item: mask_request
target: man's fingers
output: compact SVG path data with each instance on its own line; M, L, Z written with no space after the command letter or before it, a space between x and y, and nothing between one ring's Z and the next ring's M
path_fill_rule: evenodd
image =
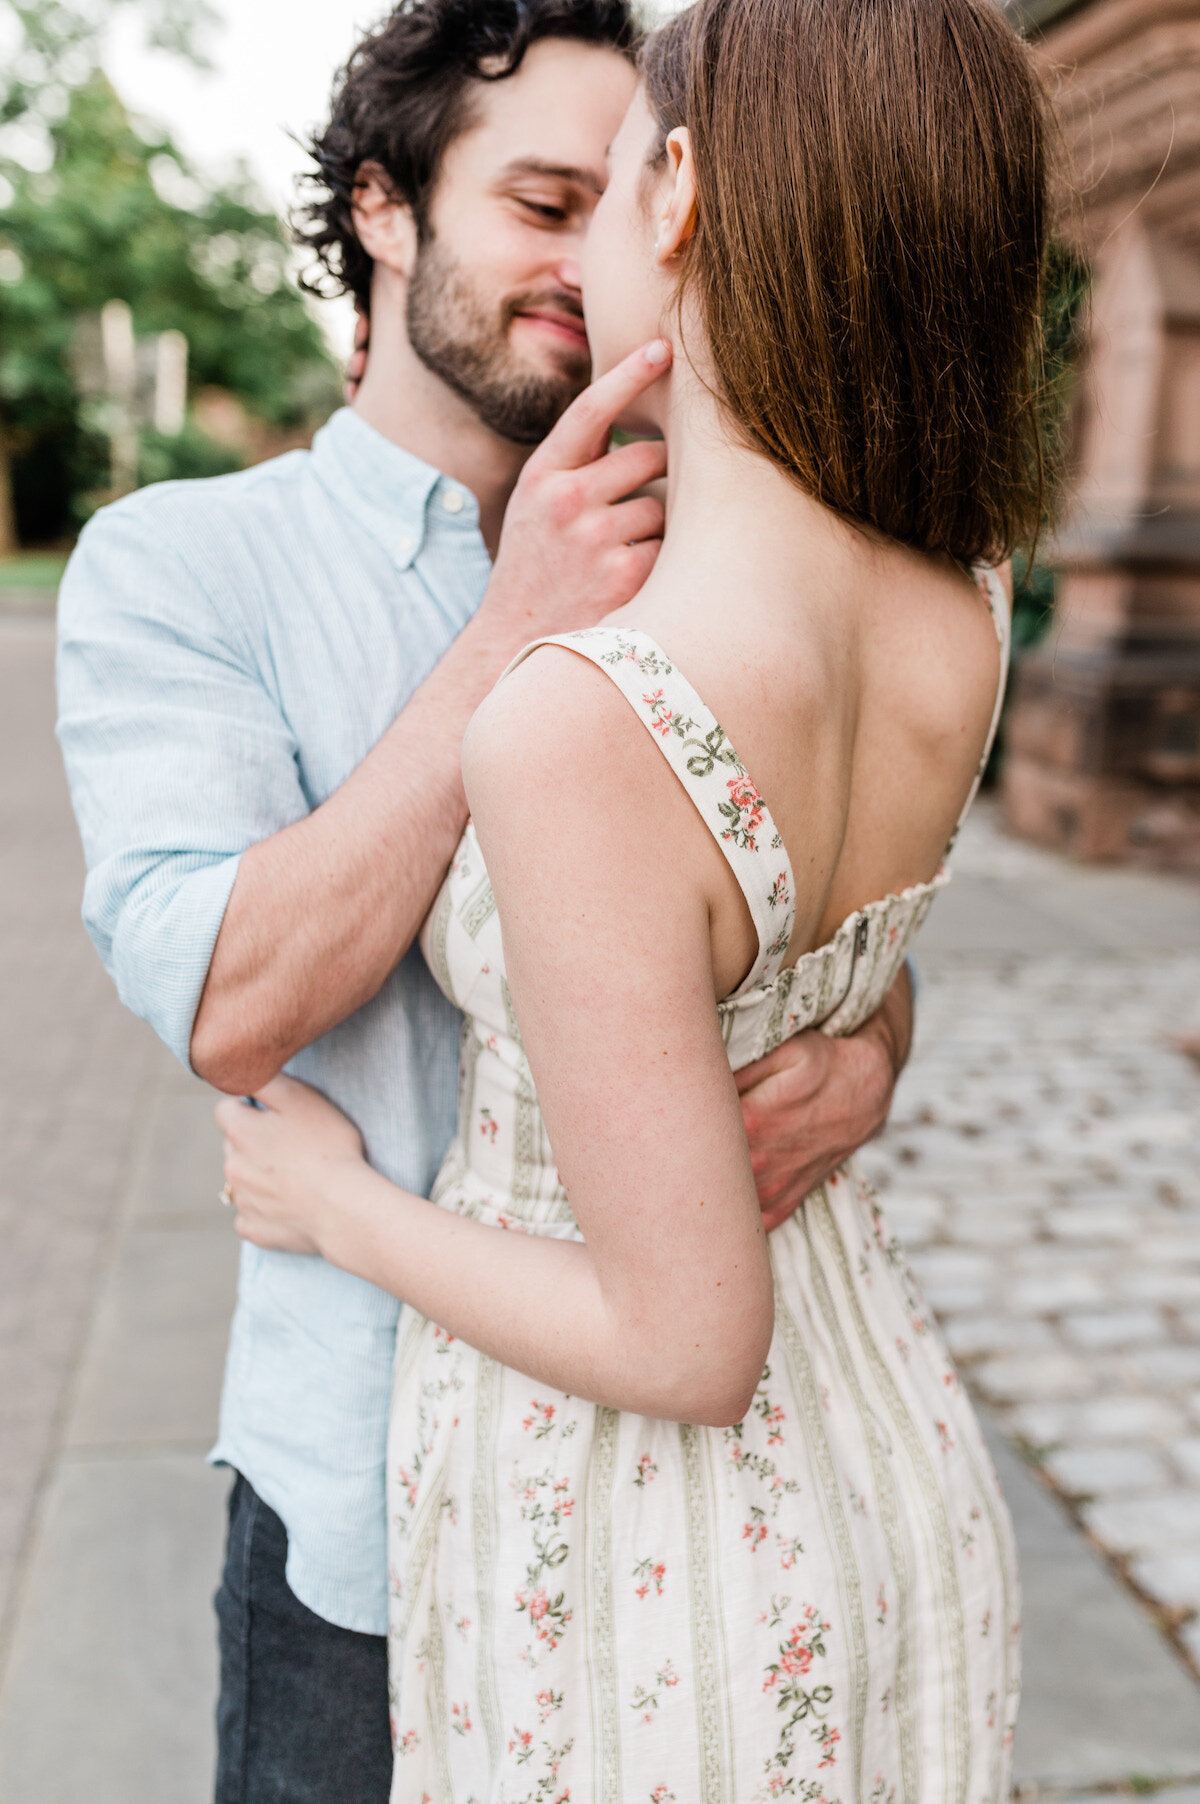
M618 606L633 598L643 586L655 564L662 542L660 538L647 538L623 547L619 553L613 554L621 560L620 568L622 599L614 602L612 606Z
M667 451L665 442L658 440L644 440L620 446L597 460L587 480L591 497L599 504L617 503L667 474Z
M662 539L665 526L665 509L660 502L651 497L641 497L612 507L607 518L614 537L619 543L631 544L648 539Z
M807 1030L785 1040L779 1047L762 1059L742 1068L734 1074L738 1093L743 1096L783 1071L795 1070L799 1078L799 1068L827 1050L823 1037L815 1030Z
M665 374L670 364L672 348L668 340L658 339L634 352L577 397L534 455L542 468L579 469L601 457L616 422L635 400Z

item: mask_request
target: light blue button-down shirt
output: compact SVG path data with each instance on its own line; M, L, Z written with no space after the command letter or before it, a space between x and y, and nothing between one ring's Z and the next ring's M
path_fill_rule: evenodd
M103 511L86 529L64 579L60 600L60 736L87 861L84 921L122 997L186 1063L194 1015L242 851L306 815L352 774L479 605L490 571L474 498L343 410L318 434L313 448L229 477L148 488ZM288 1579L297 1596L326 1620L378 1635L386 1632L385 1447L398 1304L390 1296L318 1259L244 1249L215 1459L236 1467L283 1520L289 1533ZM298 1056L288 1070L315 1083L359 1124L374 1166L414 1192L427 1192L455 1124L458 1017L441 996L414 948L372 1002Z

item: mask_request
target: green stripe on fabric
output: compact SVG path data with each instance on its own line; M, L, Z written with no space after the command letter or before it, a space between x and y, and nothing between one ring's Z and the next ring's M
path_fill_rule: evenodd
M818 1479L827 1538L831 1536L838 1557L831 1563L843 1602L843 1618L850 1630L853 1684L849 1739L854 1798L862 1797L863 1748L870 1687L869 1648L863 1604L862 1582L825 1426L818 1388L807 1346L780 1284L776 1284L776 1326L790 1371L793 1394L803 1409L802 1424L811 1467ZM802 1222L803 1212L792 1220Z
M596 1405L587 1479L587 1536L584 1573L585 1621L579 1626L588 1643L593 1767L591 1799L597 1804L624 1804L622 1793L617 1664L613 1589L612 1516L617 1444L620 1421L619 1412Z
M896 1590L897 1657L893 1697L901 1766L901 1783L906 1804L922 1804L918 1741L911 1662L912 1568L902 1515L886 1449L882 1445L881 1430L861 1385L838 1315L813 1235L813 1224L819 1203L828 1213L827 1195L824 1187L805 1203L804 1224L810 1247L810 1266L813 1295L838 1356L839 1368L854 1398L869 1457L879 1518L886 1542Z
M496 1361L478 1354L475 1393L475 1438L471 1501L474 1570L479 1627L477 1654L477 1685L480 1713L488 1750L489 1771L494 1777L499 1769L503 1747L496 1685L495 1608L497 1526L495 1516L496 1451L500 1417L499 1404L503 1370Z
M484 925L495 912L496 906L490 879L485 875L458 912L461 925L471 939L475 940Z
M701 1440L703 1431L683 1423L679 1430L683 1462L687 1516L689 1593L694 1683L696 1702L700 1789L699 1804L730 1804L730 1794L723 1727L725 1704L716 1647L715 1614L717 1603L713 1590L713 1553L710 1520L710 1505Z
M953 1549L951 1526L942 1491L919 1429L906 1406L894 1378L871 1335L852 1281L850 1262L827 1199L822 1199L822 1207L814 1213L840 1271L844 1295L853 1317L860 1344L919 1483L928 1511L928 1524L934 1539L942 1593L939 1617L951 1643L948 1662L952 1692L951 1713L954 1740L947 1759L948 1797L960 1804L968 1804L971 1733L964 1614Z
M985 1449L982 1468L974 1446L968 1441L963 1449L978 1489L992 1534L1001 1585L1003 1620L999 1626L1003 1645L1001 1691L1005 1713L1011 1705L1014 1689L1019 1690L1019 1663L1011 1630L1019 1612L1019 1575L1014 1563L1011 1525L998 1494L998 1481ZM992 1795L997 1804L1003 1804L1009 1793L1010 1747L1006 1746L1004 1733L998 1733L992 1778Z
M438 1769L438 1781L442 1796L436 1804L452 1804L453 1796L449 1748L449 1720L445 1684L445 1646L439 1605L435 1594L431 1610L428 1637L428 1656L429 1684L427 1692L428 1711Z

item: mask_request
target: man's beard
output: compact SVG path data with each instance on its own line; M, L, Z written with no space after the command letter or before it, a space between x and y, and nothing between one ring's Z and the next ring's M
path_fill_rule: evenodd
M493 313L485 306L463 268L428 239L420 247L408 289L407 324L412 348L422 363L460 396L489 428L507 440L524 445L539 444L589 379L589 362L581 353L575 371L566 366L559 375L536 371L520 364L510 344L508 329L514 316L524 308L544 302L551 297L524 295L508 300ZM578 316L562 305L563 315Z

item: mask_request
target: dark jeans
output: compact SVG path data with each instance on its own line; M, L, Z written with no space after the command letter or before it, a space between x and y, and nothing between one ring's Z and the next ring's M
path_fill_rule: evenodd
M230 1498L226 1565L216 1600L221 1658L216 1804L388 1804L392 1770L385 1639L339 1628L313 1613L294 1596L285 1579L287 1536L283 1523L238 1474Z

